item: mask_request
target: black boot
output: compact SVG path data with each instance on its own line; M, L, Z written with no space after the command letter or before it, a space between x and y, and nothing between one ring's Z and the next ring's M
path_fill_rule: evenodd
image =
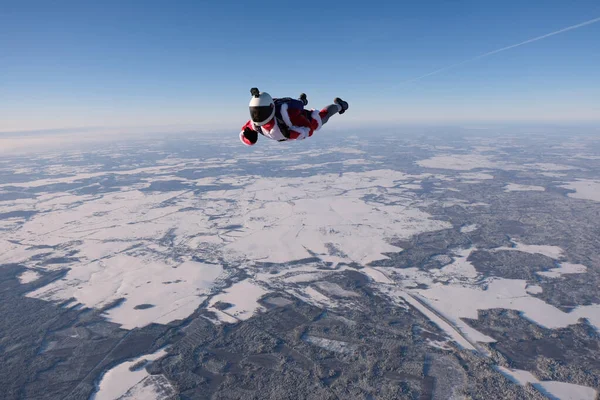
M348 103L340 98L338 97L337 96L334 100L334 103L338 105L343 109L339 111L339 114L343 114L348 108Z
M301 93L299 97L299 100L303 102L304 106L308 105L307 95L305 93Z

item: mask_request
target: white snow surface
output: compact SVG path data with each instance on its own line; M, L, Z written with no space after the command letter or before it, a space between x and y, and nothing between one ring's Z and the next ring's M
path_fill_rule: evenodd
M336 283L330 282L320 282L315 285L320 289L331 295L342 297L356 297L360 296L356 292L344 289Z
M130 368L143 360L152 361L159 359L167 354L166 349L162 349L157 352L139 357L133 360L124 362L112 368L103 375L100 382L96 393L92 396L91 400L115 400L126 394L130 389L150 375L148 373L144 367L131 371Z
M478 225L476 224L469 224L471 225L466 225L461 227L460 230L461 233L469 233L474 231L478 229Z
M0 202L0 212L33 210L38 211L18 229L0 237L0 263L18 263L33 269L52 270L70 268L64 278L32 292L27 296L54 301L63 301L72 297L86 307L101 308L119 299L124 301L105 312L108 318L128 329L152 323L165 323L187 317L206 299L223 286L226 275L219 263L220 259L232 265L251 270L256 262L282 263L317 256L324 262L336 264L355 262L365 265L372 261L386 258L382 253L402 251L390 242L419 233L452 227L448 222L436 220L418 208L421 201L407 185L422 179L424 175L409 175L393 170L379 170L294 178L263 178L252 176L225 176L201 178L189 181L197 187L231 185L225 189L204 192L198 195L186 190L166 192L143 192L139 190L154 182L173 179L178 168L187 167L204 168L206 161L175 159L157 166L109 172L119 174L149 174L145 184L99 195L79 195L69 192L40 193L36 199ZM42 187L48 184L73 182L102 175L98 171L44 179L18 184L22 187ZM249 318L258 308L251 301L249 309L241 296L227 292L224 296L241 307L235 318ZM160 241L169 239L184 254L195 254L211 263L172 259L170 247ZM67 257L66 262L58 264L42 264L34 258L49 252L40 246L56 246L52 257ZM262 290L267 291L270 284L284 284L279 275L261 277ZM364 199L371 194L390 199L395 205L372 203ZM69 261L69 252L77 252L77 260ZM307 275L316 271L317 265L308 268ZM220 318L231 321L231 317L220 312ZM329 245L339 250L331 254ZM153 179L151 174L163 174ZM29 272L22 277L34 277Z
M464 155L450 154L439 155L423 160L418 161L417 164L422 167L429 168L457 170L470 170L478 168L492 168L500 166L489 157L489 156L477 154L466 154Z
M452 350L452 347L449 346L448 341L438 341L430 339L427 339L427 344L432 347L437 348L441 350L446 350L444 351Z
M481 172L474 172L470 173L463 173L458 176L462 179L477 181L478 180L489 180L494 179L494 176L490 174Z
M533 387L537 387L543 394L545 392L561 400L596 400L598 393L596 389L590 387L562 382L554 381L541 381Z
M497 369L507 377L514 382L524 386L528 383L536 383L540 381L530 372L522 370L505 368L507 367L498 366Z
M479 332L464 322L463 318L478 319L478 310L502 308L521 312L525 318L543 327L552 329L565 327L577 323L580 318L587 318L592 325L600 330L600 305L595 304L577 307L567 313L533 296L542 292L540 287L530 285L524 280L497 278L482 278L467 259L474 249L455 249L453 262L441 268L424 271L414 268L385 268L385 273L378 271L386 279L379 279L383 292L393 299L400 299L412 305L440 327L461 347L486 353L486 350L476 343L492 342L495 340ZM521 251L542 252L554 258L562 256L564 250L555 246L533 246L521 245ZM576 268L567 267L570 271ZM428 288L421 288L424 284Z
M24 284L29 283L35 281L40 278L41 275L37 272L32 270L27 270L19 275L18 278L20 282L20 283Z
M443 331L459 346L464 349L471 350L476 350L475 345L468 340L465 335L460 332L456 327L451 325L446 319L442 317L433 309L429 307L422 301L418 300L418 296L411 294L407 291L396 289L389 289L384 292L396 303L401 303L405 302L409 304L419 311L435 324Z
M505 191L507 192L524 191L545 191L545 188L540 186L529 185L525 185L513 183L510 183L505 186Z
M574 193L569 193L568 196L573 198L580 199L590 200L600 202L600 181L596 180L588 180L580 179L573 182L570 182L562 186L564 188L577 191Z
M444 266L438 270L433 270L436 277L440 277L445 276L449 279L476 278L478 274L474 266L467 260L473 249L468 248L466 249L462 249L455 252L456 257L452 263Z
M214 323L233 323L250 318L262 309L260 299L276 289L325 309L354 308L357 294L325 279L346 269L349 263L359 263L372 286L399 307L414 307L439 326L453 343L433 342L429 345L447 348L452 344L487 355L484 345L494 340L469 326L462 318L477 318L478 310L501 308L517 310L534 323L553 329L577 323L580 318L588 318L591 324L600 328L600 305L579 306L567 313L535 297L542 289L523 280L483 278L467 259L476 248L457 248L438 258L443 267L429 270L398 267L374 267L368 263L387 257L382 253L402 251L390 243L421 233L451 228L452 224L439 220L420 209L427 205L471 207L488 206L451 197L431 204L415 195L422 179L435 177L431 174L411 175L389 169L280 178L243 175L183 179L174 174L184 166L202 170L228 160L194 160L174 159L157 163L156 167L121 171L121 175L147 173L142 183L118 192L79 196L71 192L41 194L38 198L0 203L0 211L38 211L18 229L10 229L0 237L0 263L16 262L32 269L21 276L23 282L34 277L37 270L70 268L65 277L27 295L41 299L63 301L72 297L87 307L101 308L119 299L125 300L105 313L108 318L129 330L152 322L165 323L190 316L205 299L217 318ZM417 162L423 167L466 171L484 169L457 175L463 183L493 179L489 169L563 171L565 166L533 164L524 167L512 165L487 155L446 155ZM153 398L155 392L148 376L121 370L118 365L102 379L100 394L113 387L121 396ZM291 158L302 173L310 171L306 158L341 150L329 149L325 152L266 156L261 151L245 156L249 163L259 163L262 157L289 162ZM196 193L186 190L161 193L139 191L155 182L177 180L199 188L225 185L223 189ZM558 261L565 261L562 248L543 244L528 245L513 241L513 246L495 249L544 254ZM23 188L73 182L101 174L93 171L75 171L72 177L57 177L20 184ZM48 250L37 246L56 246L55 257L66 257L75 250L78 261L44 265L37 260ZM540 274L545 277L566 279L564 274L585 272L585 267L561 262L560 267ZM351 344L330 339L308 336L307 342L335 351L345 351ZM230 269L244 269L250 278L227 285ZM435 178L443 182L457 182L457 178L436 174ZM123 385L112 385L109 381L122 372ZM475 231L479 226L474 224L461 227L463 234ZM214 306L219 300L233 305L221 311ZM344 160L343 165L360 165L363 160ZM353 147L344 153L365 155L363 151ZM559 390L546 381L548 392ZM173 258L173 248L184 257ZM262 269L261 262L276 266ZM318 261L291 263L310 258Z
M517 242L512 239L513 247L500 247L493 250L498 251L518 251L533 254L540 254L544 255L553 259L560 259L563 255L563 249L557 246L545 245L530 245Z
M526 288L527 293L532 294L539 294L543 292L543 288L541 286L537 285L527 285Z
M560 278L566 274L579 274L587 272L587 268L585 265L569 263L560 263L559 267L551 269L547 271L538 271L537 273L538 275L550 278Z
M118 398L118 400L163 400L176 398L177 392L164 375L150 375L145 378L129 389L125 394Z
M243 280L233 285L221 293L213 297L209 304L209 310L215 312L220 320L224 322L235 322L247 319L253 316L255 312L263 308L257 301L268 291L257 284L247 280ZM214 304L220 301L234 305L226 310L221 311L214 307Z
M552 163L532 163L530 164L524 164L524 166L528 169L546 171L561 171L574 170L578 168L573 166L568 165L564 165Z
M5 187L37 187L62 183L70 183L96 177L107 175L107 172L92 172L88 173L75 173L67 177L53 178L47 178L21 183L12 183L0 184L0 188ZM177 165L155 167L147 167L116 171L110 171L110 174L121 175L130 175L144 173L152 174L177 169L184 166L183 164ZM70 171L60 171L60 173L65 172L72 172Z
M560 400L595 400L598 392L593 388L569 383L554 381L540 381L531 373L527 371L506 368L500 366L496 368L514 382L524 386L528 383L530 383L539 391L543 394L548 394Z
M533 171L540 171L549 172L573 170L578 169L577 167L550 163L534 163L519 165L504 161L500 161L495 156L480 154L475 152L468 154L444 154L436 155L428 159L417 161L418 165L425 168L443 169L461 171L467 171L477 169L491 169ZM475 173L471 179L475 181L485 179L492 179L484 173ZM467 178L468 175L462 178Z
M245 226L250 233L225 247L249 258L266 262L279 263L311 257L307 249L318 254L328 254L325 243L330 243L341 249L347 256L347 260L364 264L384 258L383 252L397 252L402 250L387 243L390 238L407 238L417 233L451 227L448 223L431 219L429 215L412 206L413 202L411 191L393 186L409 178L404 174L389 169L362 173L348 173L341 175L323 175L299 179L291 184L289 179L279 179L259 180L250 185L241 193L241 202L245 207ZM386 195L406 195L406 205L378 205L374 207L363 200L363 196L374 193ZM262 207L261 203L269 201L269 207ZM356 240L362 236L371 240ZM258 234L262 240L257 241Z
M313 305L318 307L329 308L336 308L338 303L314 288L310 286L307 287L288 289L288 292L296 296Z
M207 292L222 272L222 268L217 265L211 265L190 261L171 266L159 261L121 254L89 263L70 270L64 280L58 280L29 294L30 297L59 301L68 298L74 297L76 301L88 307L100 308L124 297L124 302L118 306L110 309L106 313L107 318L127 329L144 326L151 323L167 323L174 320L186 318L199 306L206 297ZM135 307L144 304L151 304L151 308L135 309Z
M563 328L569 325L576 324L580 318L587 318L596 329L600 329L600 305L580 306L567 313L537 298L530 296L526 289L528 283L523 280L486 278L487 288L437 284L427 289L414 290L432 307L442 314L464 333L473 342L490 342L494 340L476 331L464 322L462 318L478 319L478 310L482 310L499 308L510 309L522 312L524 317L539 325L550 329Z
M563 177L568 175L563 173L549 172L543 172L539 174L546 177L559 178Z

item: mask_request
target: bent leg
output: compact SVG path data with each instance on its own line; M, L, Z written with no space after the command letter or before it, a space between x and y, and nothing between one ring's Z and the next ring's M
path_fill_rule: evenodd
M343 109L340 105L334 103L326 107L319 111L315 110L310 110L304 109L304 116L311 121L312 129L308 136L312 136L314 132L320 130L322 126L328 122L329 118L338 113ZM314 126L314 122L316 122L318 126Z
M322 123L323 126L329 119L331 117L340 111L341 111L341 107L337 104L332 104L322 109L319 113Z

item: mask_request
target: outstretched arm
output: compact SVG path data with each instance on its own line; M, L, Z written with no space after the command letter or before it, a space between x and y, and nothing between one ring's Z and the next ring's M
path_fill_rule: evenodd
M257 142L258 138L258 132L255 131L252 122L249 120L242 128L241 132L240 133L240 138L241 142L248 146L252 146L253 145Z

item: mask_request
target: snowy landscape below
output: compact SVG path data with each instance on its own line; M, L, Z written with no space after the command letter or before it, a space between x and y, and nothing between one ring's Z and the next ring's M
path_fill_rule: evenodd
M372 133L322 132L307 141L292 143L265 142L248 149L232 136L175 135L71 146L60 150L7 155L0 159L0 385L1 399L218 399L235 398L448 399L453 398L596 399L600 392L600 145L598 133L544 132L441 129Z

